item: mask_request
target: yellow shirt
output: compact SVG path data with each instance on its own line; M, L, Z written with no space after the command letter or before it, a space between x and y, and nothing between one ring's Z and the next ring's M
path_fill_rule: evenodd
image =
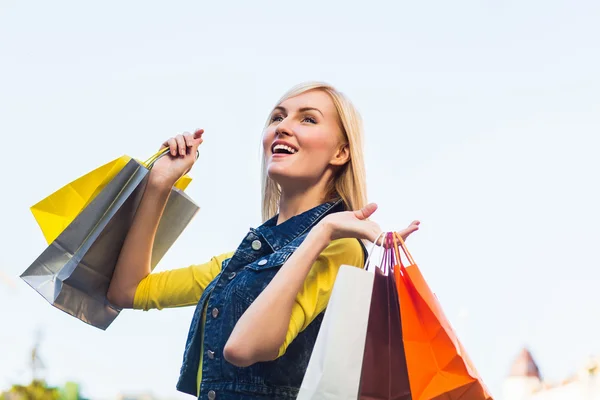
M339 267L344 264L361 268L364 266L364 254L361 246L357 239L344 238L332 241L316 260L296 298L285 340L279 350L279 358L283 355L289 345L327 306ZM182 268L150 274L139 283L135 294L133 308L146 310L196 305L206 287L220 272L222 262L234 255L233 251L212 258L209 262ZM202 351L198 372L198 386L200 385L202 368Z

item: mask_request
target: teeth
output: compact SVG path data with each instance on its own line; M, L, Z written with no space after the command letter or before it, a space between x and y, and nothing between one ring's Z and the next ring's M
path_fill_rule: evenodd
M273 147L273 152L277 151L278 150L285 150L293 154L297 152L296 150L288 146L280 144L278 144Z

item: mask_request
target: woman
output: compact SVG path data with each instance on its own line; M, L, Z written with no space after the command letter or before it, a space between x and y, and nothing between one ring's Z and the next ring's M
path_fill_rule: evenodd
M327 84L311 83L297 86L284 95L272 112L263 134L263 225L249 231L235 252L218 255L206 263L176 270L150 274L150 261L154 237L171 188L176 181L192 167L198 146L203 142L203 130L169 139L163 146L170 149L170 157L163 157L154 165L134 222L124 244L108 293L108 299L118 307L144 309L196 305L185 350L177 389L203 399L254 399L263 398L294 399L298 393L339 267L344 264L363 268L366 253L359 239L376 240L380 227L368 219L378 206L367 203L362 148L362 126L358 112L342 94ZM415 221L401 233L404 237L417 230L419 222Z

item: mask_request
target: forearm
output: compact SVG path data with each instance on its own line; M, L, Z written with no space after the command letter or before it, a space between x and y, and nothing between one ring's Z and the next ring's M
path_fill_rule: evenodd
M265 289L245 312L237 323L224 349L224 356L232 364L243 367L259 362L272 360L277 357L280 346L284 343L290 322L293 307L298 293L301 289L307 276L318 257L330 242L329 235L324 226L318 224L313 228L304 241L286 262Z
M135 292L140 281L146 277L151 271L151 259L153 244L159 223L170 193L171 186L155 179L151 176L147 185L130 229L123 244L108 291L107 297L111 303L123 308L132 308Z

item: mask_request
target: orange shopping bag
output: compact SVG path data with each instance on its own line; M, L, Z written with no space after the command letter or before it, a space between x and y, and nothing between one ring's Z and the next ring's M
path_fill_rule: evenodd
M413 400L488 400L493 399L447 319L435 295L430 289L400 235L394 233L393 240L397 265L394 272L399 298L403 338L411 392ZM400 248L407 257L409 265L405 268L400 257Z

